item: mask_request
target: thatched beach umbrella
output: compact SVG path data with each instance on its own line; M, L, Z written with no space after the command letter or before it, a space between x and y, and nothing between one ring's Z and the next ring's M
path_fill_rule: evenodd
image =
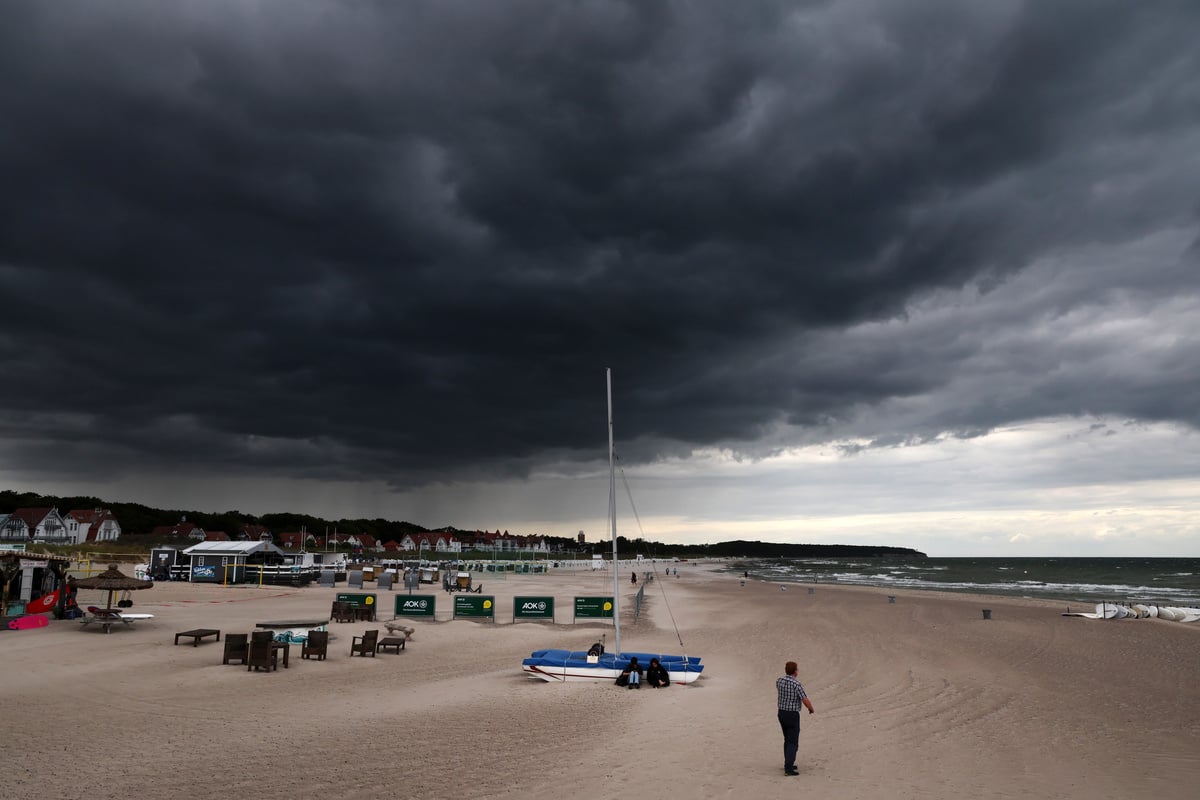
M116 564L110 564L106 571L96 576L75 580L75 587L81 589L96 589L108 591L107 613L111 615L113 593L117 591L149 589L155 584L150 580L143 580L129 577L119 571Z

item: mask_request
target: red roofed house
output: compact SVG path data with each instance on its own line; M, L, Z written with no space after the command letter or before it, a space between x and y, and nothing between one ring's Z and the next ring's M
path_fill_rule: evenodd
M270 531L264 526L256 524L243 524L239 529L238 539L245 541L260 541L273 542L273 537Z
M44 542L48 544L71 544L71 536L63 518L56 508L18 508L12 512L0 527L0 541L9 542Z
M158 539L177 538L186 538L197 539L201 541L205 541L205 533L203 529L193 523L187 522L184 517L180 522L170 526L157 526L151 532L151 536Z
M213 531L209 532L205 532L203 540L206 541L218 541L225 542L230 541L230 537L226 532L220 531Z
M446 534L438 534L434 541L434 550L440 552L461 552L462 548L462 543L453 536Z
M121 534L121 527L110 510L97 508L88 510L73 510L68 512L65 522L73 543L113 541L117 540Z
M369 551L377 551L381 549L373 536L366 534L358 534L350 537L349 541L352 546L356 547L360 547L364 550Z
M290 549L302 549L307 545L316 545L316 538L313 534L302 531L299 532L287 532L279 534L277 543L280 547Z
M409 535L404 536L400 543L401 549L407 551L416 551L426 549L432 549L433 542L429 536L423 534L416 537Z
M316 537L316 543L318 547L324 547L329 546L333 547L348 544L351 537L347 534L334 533L330 534L326 537Z

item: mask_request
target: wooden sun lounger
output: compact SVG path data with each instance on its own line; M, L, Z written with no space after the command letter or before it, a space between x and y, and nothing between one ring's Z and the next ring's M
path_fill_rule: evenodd
M193 647L197 647L201 640L207 637L211 636L215 637L215 641L220 642L220 629L193 629L187 631L175 633L174 644L178 645L181 638L191 638Z
M109 633L112 627L119 622L131 627L136 621L154 618L152 614L109 612L98 610L80 619L81 625L86 626L97 622L103 629L105 633Z

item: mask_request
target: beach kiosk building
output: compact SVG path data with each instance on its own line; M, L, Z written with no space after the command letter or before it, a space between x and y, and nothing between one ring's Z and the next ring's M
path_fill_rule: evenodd
M184 549L182 554L190 558L190 582L241 583L251 580L258 581L258 566L283 562L284 552L270 542L261 541L205 541Z

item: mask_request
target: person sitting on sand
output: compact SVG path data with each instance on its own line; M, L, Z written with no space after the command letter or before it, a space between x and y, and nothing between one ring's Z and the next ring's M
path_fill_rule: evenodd
M616 686L626 686L630 689L636 688L640 690L640 684L643 671L636 657L631 657L629 664L622 672L615 682Z
M653 688L665 687L670 685L669 675L666 669L662 666L657 658L652 658L646 671L646 682Z

